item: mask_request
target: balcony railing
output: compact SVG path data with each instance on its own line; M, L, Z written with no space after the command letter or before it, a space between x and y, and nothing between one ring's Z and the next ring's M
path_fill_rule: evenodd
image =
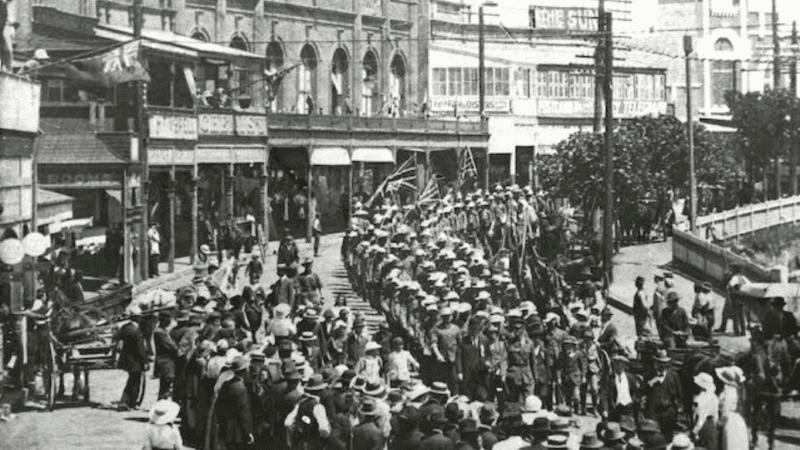
M488 134L488 122L429 119L395 118L391 117L341 116L293 114L268 114L268 120L269 128L307 129L360 130L378 131L385 130L420 132L451 132Z

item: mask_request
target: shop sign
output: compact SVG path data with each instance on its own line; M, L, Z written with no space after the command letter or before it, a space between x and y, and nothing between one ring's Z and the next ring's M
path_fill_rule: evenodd
M69 188L101 188L105 189L112 188L119 189L121 185L122 170L113 170L85 167L76 168L60 166L53 167L47 166L40 166L38 176L43 186L55 186Z
M598 13L596 9L580 8L556 7L535 7L531 7L531 28L551 30L584 31L597 31L598 19L597 17Z
M175 116L154 114L149 117L149 137L157 139L197 140L198 134L197 120L195 117L183 116Z
M437 97L432 99L431 110L435 112L452 112L456 111L460 114L463 112L477 113L479 110L479 99L476 97ZM485 98L484 110L488 112L510 112L510 98L503 97L503 98Z
M594 102L590 99L538 99L537 113L541 116L558 117L589 117L594 115ZM666 114L666 102L660 101L645 101L623 100L616 100L614 103L614 111L615 117L622 118L628 118L646 115Z
M236 134L240 136L267 136L267 123L266 116L262 115L237 115L235 118L235 124Z
M232 114L199 114L199 135L224 136L234 135L234 119Z

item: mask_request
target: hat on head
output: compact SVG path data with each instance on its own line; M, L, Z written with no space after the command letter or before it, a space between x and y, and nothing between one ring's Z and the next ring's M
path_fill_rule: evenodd
M531 426L531 431L534 436L546 436L550 431L550 420L545 416L539 416L535 417Z
M534 395L528 395L525 399L524 405L521 410L524 413L535 413L541 411L543 403L541 399Z
M628 440L627 445L627 450L644 450L644 442L636 436L633 436Z
M628 358L625 355L621 354L617 354L612 357L612 362L623 362L627 364L631 363L630 362Z
M449 398L451 394L448 388L446 383L438 381L434 382L433 381L430 391L433 394L448 396Z
M587 449L598 449L604 446L603 442L598 438L596 432L588 432L583 435L580 445L580 450Z
M459 421L459 432L462 437L468 434L474 434L478 432L478 425L476 420L470 418L466 418Z
M363 392L364 394L371 397L380 398L386 395L386 387L379 379L369 381L364 385Z
M567 450L567 437L562 435L549 435L547 441L542 445L546 448L552 449Z
M379 410L375 399L368 398L363 399L359 408L358 413L365 416L373 416L379 414Z
M443 316L452 316L453 314L452 308L446 307L440 311L440 315Z
M480 407L479 412L479 418L482 423L493 423L499 416L499 414L494 404L495 403L487 402Z
M200 253L205 255L209 255L211 251L210 252L210 247L206 244L202 244L200 247Z
M698 386L702 388L703 390L711 392L715 392L716 388L714 381L711 375L705 372L701 372L694 377L694 383Z
M607 441L615 441L620 440L625 438L625 433L621 430L620 423L614 422L608 422L606 425L606 429L603 434L603 438Z
M383 347L380 344L374 341L370 341L366 344L365 349L365 351L370 351L379 350Z
M644 432L656 433L660 433L660 425L655 420L649 419L642 419L639 423L638 431L641 433Z
M549 323L554 321L558 326L560 323L560 316L557 314L553 312L548 312L545 318L544 323Z
M358 317L354 320L353 324L353 328L361 327L365 326L365 321L362 317Z
M653 356L654 360L659 362L666 363L670 362L672 360L667 351L668 350L662 349L658 349Z
M164 399L156 402L151 408L149 414L149 422L155 425L164 425L173 422L177 417L180 411L180 405L170 400Z
M741 368L737 366L729 366L727 367L720 367L715 369L717 375L720 380L724 383L730 385L737 386L747 380Z
M234 372L238 372L247 369L249 365L248 364L243 355L238 355L233 358L230 367Z
M611 310L607 305L606 307L604 307L601 313L601 316L604 317L608 317L613 315L612 311Z
M305 331L303 332L302 332L300 337L300 341L304 341L306 342L311 341L315 341L317 338L315 334L311 331Z
M671 445L671 450L686 450L691 449L693 445L691 440L688 435L683 433L679 433L674 435Z
M304 388L305 392L318 392L328 387L328 383L325 382L322 375L318 373L315 373L310 376L308 381Z
M667 297L666 300L668 303L680 301L680 295L675 290L671 290L667 293Z
M623 431L632 433L636 433L636 427L634 419L632 416L624 415L620 417L620 427Z
M565 345L569 344L572 345L576 345L578 344L577 340L574 336L570 335L567 335L563 340L563 344L561 345Z

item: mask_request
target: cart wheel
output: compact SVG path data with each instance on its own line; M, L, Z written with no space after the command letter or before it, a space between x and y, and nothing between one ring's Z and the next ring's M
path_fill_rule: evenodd
M83 396L83 400L86 404L90 402L90 394L89 373L90 373L89 369L85 369L84 372L84 379Z

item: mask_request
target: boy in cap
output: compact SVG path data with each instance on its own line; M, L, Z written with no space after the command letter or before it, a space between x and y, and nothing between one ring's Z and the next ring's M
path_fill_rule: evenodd
M153 333L153 340L155 353L154 376L160 379L158 399L160 400L172 397L172 385L175 378L175 367L178 351L178 347L175 341L173 340L168 331L172 321L172 314L168 311L163 311L159 313L159 324Z

